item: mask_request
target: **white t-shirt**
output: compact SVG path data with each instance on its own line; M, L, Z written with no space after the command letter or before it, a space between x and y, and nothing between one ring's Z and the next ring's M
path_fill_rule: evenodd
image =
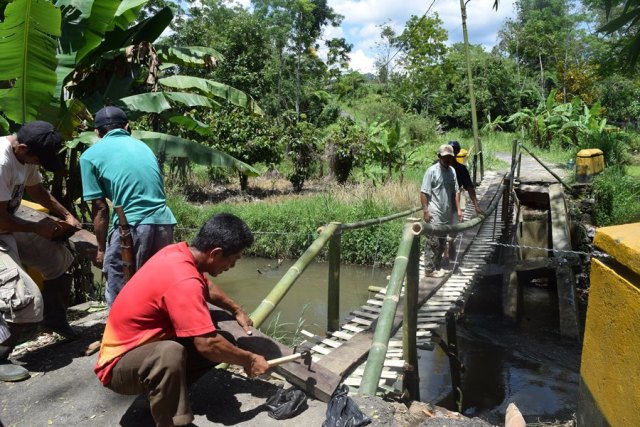
M35 185L42 181L42 177L39 171L39 166L31 164L22 164L16 157L11 146L11 143L7 137L0 137L0 202L8 201L7 211L12 214L16 211L20 204L22 199L25 187Z
M435 225L440 224L449 224L451 221L451 214L455 208L455 194L459 191L455 171L453 167L444 168L439 161L427 169L423 178L421 190L428 198L428 208L432 216L431 223Z

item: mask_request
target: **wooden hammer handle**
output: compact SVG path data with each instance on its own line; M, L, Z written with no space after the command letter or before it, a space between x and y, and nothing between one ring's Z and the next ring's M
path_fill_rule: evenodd
M295 353L293 354L273 359L267 361L269 367L273 367L285 363L299 359L303 357L303 353Z

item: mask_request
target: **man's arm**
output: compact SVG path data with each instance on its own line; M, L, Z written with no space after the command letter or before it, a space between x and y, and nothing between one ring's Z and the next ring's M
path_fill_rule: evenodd
M470 184L466 189L472 202L474 205L475 210L477 215L484 214L484 212L480 207L475 190L474 186Z
M61 203L60 204L42 184L39 183L34 185L25 187L26 190L31 199L49 210L51 214L63 219L67 223L78 229L82 229L82 225Z
M252 335L252 328L253 322L243 308L227 295L224 292L224 291L212 282L208 280L209 302L214 305L232 313L241 327L245 330L248 335Z
M462 222L464 219L463 211L462 211L460 203L461 192L460 191L456 191L454 199L455 199L455 204L457 212L459 222Z
M255 377L263 374L270 368L263 356L236 347L222 336L214 331L205 335L194 337L194 345L197 351L201 353L206 359L219 363L229 363L242 366L249 377Z
M94 231L98 245L96 256L94 263L97 267L101 268L103 264L109 223L109 208L105 198L91 200L92 208L92 216L94 228Z
M0 202L0 230L7 232L31 232L36 233L41 236L51 240L59 228L55 221L49 218L45 218L37 222L27 221L10 214L7 210L8 201Z
M422 207L424 221L428 223L431 220L432 216L428 208L428 197L425 193L421 192L420 195L420 199Z

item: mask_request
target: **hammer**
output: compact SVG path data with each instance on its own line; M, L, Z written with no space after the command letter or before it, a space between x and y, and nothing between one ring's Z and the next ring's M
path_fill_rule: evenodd
M277 366L281 364L299 359L303 359L303 364L307 366L308 370L310 370L311 362L312 360L311 355L311 351L308 349L304 349L299 352L289 355L269 360L267 362L270 368Z

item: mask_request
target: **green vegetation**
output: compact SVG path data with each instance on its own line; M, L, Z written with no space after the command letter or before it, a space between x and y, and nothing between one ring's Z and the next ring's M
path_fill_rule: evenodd
M601 226L613 225L636 222L640 221L640 180L636 177L632 177L625 174L623 167L611 167L594 179L595 210L594 214L596 225Z
M348 194L348 201L338 192L328 191L323 194L293 198L272 202L268 201L236 204L224 203L195 208L179 196L170 197L169 203L178 221L177 238L189 240L199 228L210 216L220 212L230 212L242 217L254 232L256 241L247 254L275 259L281 258L294 259L300 256L316 238L318 228L332 221L347 223L389 215L418 205L417 190L413 185L415 204L406 204L402 207L374 198L373 192L364 190L362 194ZM402 227L402 219L369 228L345 232L342 238L342 258L345 263L391 265L396 253L398 241ZM320 259L326 258L326 251L320 255ZM387 187L386 196L393 190Z

